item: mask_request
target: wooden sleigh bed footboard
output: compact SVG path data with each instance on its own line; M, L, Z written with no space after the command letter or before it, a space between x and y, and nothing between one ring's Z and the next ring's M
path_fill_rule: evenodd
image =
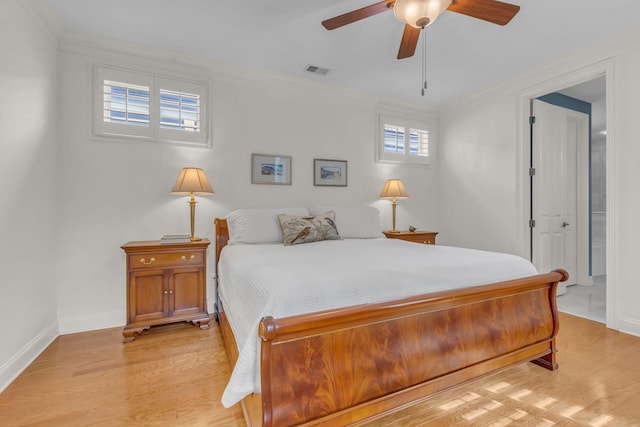
M252 425L275 426L312 425L347 425L376 418L401 409L447 389L520 363L530 361L551 370L557 369L555 339L558 329L558 314L556 304L556 290L558 282L567 280L568 275L564 270L498 283L429 294L388 302L357 306L278 319L262 318L259 329L261 341L261 394L247 397L243 403L248 422ZM228 352L234 364L237 357L237 347L221 306L220 322ZM217 258L226 241L226 222L216 219L217 243Z

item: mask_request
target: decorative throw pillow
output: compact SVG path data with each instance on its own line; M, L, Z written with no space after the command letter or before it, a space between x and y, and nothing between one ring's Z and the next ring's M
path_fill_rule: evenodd
M323 214L312 217L308 216L294 216L283 214L278 215L284 238L284 245L292 245L327 240L340 240L341 238L338 232L335 222L335 212L328 212Z

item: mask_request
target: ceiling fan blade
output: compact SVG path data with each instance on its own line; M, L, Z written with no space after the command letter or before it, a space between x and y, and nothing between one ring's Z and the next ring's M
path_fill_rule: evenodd
M389 10L395 2L395 0L386 0L358 9L323 21L322 24L327 30L332 30L340 27Z
M515 5L494 0L454 0L447 10L459 13L479 19L500 25L505 25L520 11L520 6Z
M407 24L406 23L404 30L398 53L397 59L402 59L410 57L414 55L419 38L421 29L415 28Z

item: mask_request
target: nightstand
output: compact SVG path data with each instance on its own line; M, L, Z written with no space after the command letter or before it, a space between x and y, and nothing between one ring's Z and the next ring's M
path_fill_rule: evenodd
M207 311L206 288L206 250L210 243L206 238L200 241L175 244L162 244L158 241L135 241L127 243L121 247L126 252L127 286L127 323L123 330L124 342L134 341L136 335L152 326L181 321L191 321L194 325L198 323L201 329L208 329L210 317Z
M384 231L384 235L388 238L395 239L399 239L412 242L424 244L436 244L436 236L439 232L423 231L418 231L413 232L405 231L396 232Z

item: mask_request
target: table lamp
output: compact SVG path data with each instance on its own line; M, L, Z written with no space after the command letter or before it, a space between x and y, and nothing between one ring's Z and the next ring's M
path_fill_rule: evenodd
M189 203L190 207L190 241L199 241L202 239L194 236L195 208L196 203L194 196L196 195L205 195L214 194L214 191L209 183L203 170L199 168L184 168L181 172L171 191L171 194L178 195L190 195L190 199Z
M389 231L392 233L400 233L396 228L396 205L397 207L396 199L408 199L409 197L407 193L401 180L399 179L388 179L384 187L379 196L379 198L383 199L392 200L392 230Z

